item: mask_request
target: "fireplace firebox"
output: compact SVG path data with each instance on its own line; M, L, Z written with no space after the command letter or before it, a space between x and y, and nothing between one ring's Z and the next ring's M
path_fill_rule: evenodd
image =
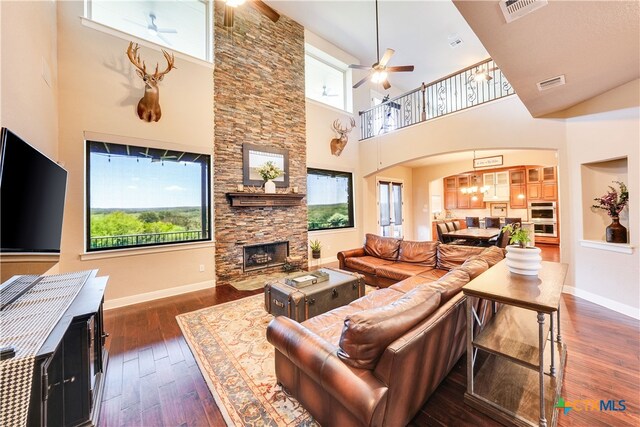
M277 266L284 265L287 257L289 254L289 241L281 241L272 243L249 245L243 246L243 272L252 271Z

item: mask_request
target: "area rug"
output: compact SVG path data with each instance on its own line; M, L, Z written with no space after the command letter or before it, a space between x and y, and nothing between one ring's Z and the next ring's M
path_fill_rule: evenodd
M266 340L266 327L273 317L264 310L264 295L256 295L177 316L177 321L219 408L228 426L314 426L318 425L303 407L294 399L286 395L276 383L273 346Z
M284 272L278 272L251 277L247 279L238 281L234 281L229 284L236 289L242 291L247 291L261 289L265 286L265 283L283 278L289 276L295 276L303 273L299 271L290 273Z

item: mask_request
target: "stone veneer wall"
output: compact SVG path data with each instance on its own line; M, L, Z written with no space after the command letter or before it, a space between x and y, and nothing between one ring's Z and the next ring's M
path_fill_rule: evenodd
M224 3L215 1L214 51L215 62L214 79L214 202L215 254L217 283L221 284L263 273L268 270L242 273L243 245L289 240L290 255L302 255L307 266L307 206L304 198L301 206L265 208L231 208L224 193L236 191L237 185L242 183L242 143L248 143L288 149L290 187L297 186L299 192L306 193L306 145L304 59L304 32L302 26L283 15L276 24L272 22L246 4L236 10L233 31L222 27Z

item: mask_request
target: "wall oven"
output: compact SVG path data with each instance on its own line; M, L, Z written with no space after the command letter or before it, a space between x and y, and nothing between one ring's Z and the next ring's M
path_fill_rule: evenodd
M530 221L534 224L534 233L536 236L557 237L557 227L556 204L555 202L529 202L528 212Z

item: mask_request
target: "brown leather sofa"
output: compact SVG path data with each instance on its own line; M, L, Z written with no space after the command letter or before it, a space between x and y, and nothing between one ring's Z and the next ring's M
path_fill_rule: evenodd
M433 279L437 279L447 272L443 269L436 269L442 259L454 258L462 262L471 256L479 254L486 248L479 247L441 244L435 241L408 241L400 239L379 236L367 233L364 247L337 253L340 269L356 272L364 275L366 283L372 286L383 287L388 287L399 281L410 277L421 276ZM450 269L454 264L446 265L446 269Z
M466 247L457 247L453 250L436 252L437 268L432 267L383 289L378 289L351 303L310 319L300 324L284 316L273 318L267 329L267 338L275 347L275 368L278 382L302 404L322 426L404 426L412 419L465 351L466 323L464 297L461 287L503 258L503 250L495 247L481 249L480 253L470 257L463 253ZM436 250L443 246L436 243Z

